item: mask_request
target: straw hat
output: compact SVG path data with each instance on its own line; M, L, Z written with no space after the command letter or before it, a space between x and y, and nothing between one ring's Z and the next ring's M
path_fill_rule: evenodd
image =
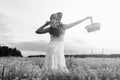
M55 19L57 19L55 20L60 22L62 18L62 12L58 12L56 13L55 13L50 16L50 20Z

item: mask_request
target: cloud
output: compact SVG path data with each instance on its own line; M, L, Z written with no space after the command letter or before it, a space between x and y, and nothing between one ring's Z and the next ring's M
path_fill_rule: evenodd
M28 41L36 40L36 38L35 31L32 29L32 25L33 26L31 22L25 20L27 19L22 20L24 19L22 19L17 17L9 16L3 13L0 13L0 44L7 44L11 42L15 42Z
M76 44L84 44L85 42L85 40L74 38L73 37L73 42Z
M24 50L29 51L40 51L45 52L46 51L48 47L48 43L46 41L42 41L42 40L38 42L34 41L28 42L19 42L11 43L8 45L14 46L20 50L26 51Z
M11 23L12 22L12 18L11 20L10 17L6 15L0 13L0 43L2 44L3 43L7 43L11 41L13 36L12 31L12 27L13 27Z
M15 47L19 50L21 51L23 56L36 55L45 54L48 48L49 43L43 40L39 40L41 41L36 41L22 42L14 42L9 44L9 47ZM91 49L92 47L88 45L84 44L79 44L81 43L76 44L68 43L70 42L66 42L64 43L65 49L64 50L65 54L79 54L77 53L83 54L87 54L91 52Z
M46 52L48 48L49 43L43 40L39 40L41 41L36 41L22 42L16 42L8 44L10 45L17 48L22 51L37 51ZM66 50L79 50L81 48L86 48L81 46L84 46L82 45L79 46L74 44L68 43L64 43L65 49Z
M47 48L48 50L48 45L49 43L45 41L42 40L37 42L36 41L26 42L20 42L10 43L9 46L14 47L15 47L19 50L21 51L23 56L36 55L46 54ZM72 44L68 43L63 44L65 45L65 54L87 54L91 53L91 49L94 49L94 53L98 53L97 54L102 52L102 48L93 48L89 46L89 48L86 44L86 46L84 45L80 45L79 43L79 46L77 45ZM107 51L109 50L105 51L105 53L111 53L111 51Z

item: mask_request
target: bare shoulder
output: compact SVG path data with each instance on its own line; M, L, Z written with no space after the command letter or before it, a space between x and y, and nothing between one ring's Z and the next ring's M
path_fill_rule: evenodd
M67 24L63 24L63 27L65 30L69 28L68 27L71 25Z

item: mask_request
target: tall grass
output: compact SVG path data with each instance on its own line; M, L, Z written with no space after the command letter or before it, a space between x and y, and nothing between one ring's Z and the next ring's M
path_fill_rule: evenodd
M2 57L4 58L0 58L0 79L3 80L120 80L120 59L118 58L70 58L70 57L66 59L66 63L69 70L69 73L67 73L60 71L52 70L48 72L44 70L42 70L42 67L44 62L44 58L18 58L14 57L6 58Z

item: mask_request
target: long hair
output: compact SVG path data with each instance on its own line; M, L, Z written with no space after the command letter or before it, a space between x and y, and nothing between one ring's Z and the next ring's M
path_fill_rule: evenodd
M50 27L50 32L49 30L50 35L53 35L54 37L58 37L62 34L64 34L65 30L64 31L63 24L61 22L56 28Z
M54 14L53 13L50 17L50 20L54 19L58 22L58 26L57 24L55 28L51 27L50 28L50 34L54 36L54 37L58 37L62 34L64 33L63 24L61 22L62 16L62 12L58 12Z

